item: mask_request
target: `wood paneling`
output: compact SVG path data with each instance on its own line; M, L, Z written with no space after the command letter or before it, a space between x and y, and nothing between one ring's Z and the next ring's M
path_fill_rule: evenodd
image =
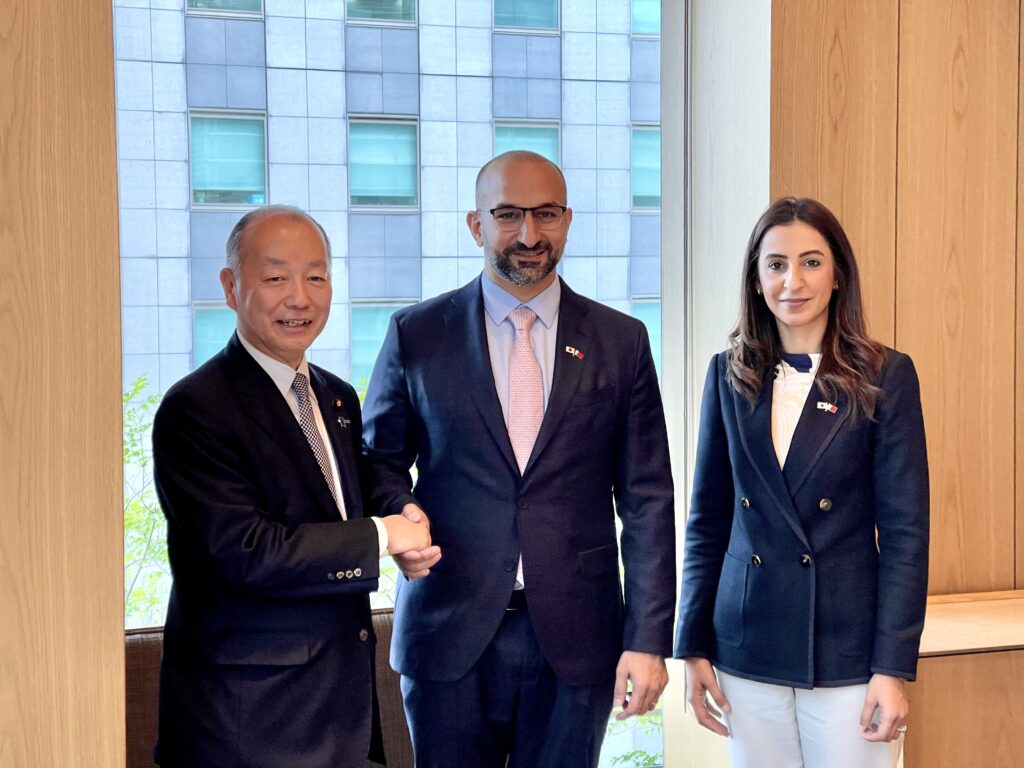
M125 758L123 661L119 281L111 3L38 0L0 4L0 325L0 489L0 618L0 765L16 768L123 766Z
M898 5L890 0L803 2L774 0L772 6L771 199L787 195L815 197L827 205L843 223L861 268L864 300L871 334L886 345L894 342L897 47Z
M1024 730L1019 726L1024 720L1024 697L1019 693L1024 687L1024 650L928 658L920 660L919 681L909 687L911 704L905 747L905 768L1007 768L1024 765Z
M1016 326L1015 333L1016 361L1024 362L1024 152L1020 152L1024 144L1024 55L1021 55L1018 81L1018 153L1017 196L1016 299ZM1015 507L1018 511L1016 515L1016 546L1015 553L1016 587L1024 590L1024 512L1021 508L1024 503L1024 374L1018 373L1016 377L1016 397L1015 402L1016 424L1016 480ZM1024 47L1024 13L1021 13L1019 44Z
M1009 589L1014 585L1014 362L1017 135L1018 0L903 0L900 5L898 127L896 345L913 356L921 378L932 483L932 535L930 589L938 593Z

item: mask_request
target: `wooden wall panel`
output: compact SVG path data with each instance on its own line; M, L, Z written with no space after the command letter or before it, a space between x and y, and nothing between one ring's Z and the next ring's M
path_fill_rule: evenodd
M1017 185L1016 310L1016 361L1024 365L1024 152L1020 152L1024 144L1024 55L1021 55L1018 82L1018 162ZM1015 401L1016 423L1016 488L1015 498L1016 520L1016 546L1015 551L1016 589L1024 589L1024 508L1024 453L1024 374L1018 373L1016 377L1016 397ZM1024 13L1021 13L1019 42L1024 47Z
M931 592L940 593L1010 589L1014 584L1014 363L1018 52L1018 0L902 0L900 7L898 127L896 344L914 357L921 377L932 481L932 543Z
M1024 715L1024 650L928 658L922 659L919 666L919 681L909 687L911 705L904 751L904 768L964 768L971 766L998 768L1024 765L1024 731L1020 728Z
M116 768L124 765L123 601L119 287L112 22L110 1L37 0L0 3L0 325L0 526L0 765L12 768Z
M890 0L803 2L776 0L772 2L771 165L771 199L786 195L815 197L827 205L841 220L858 257L869 326L874 337L891 346L894 340L897 49L898 5Z

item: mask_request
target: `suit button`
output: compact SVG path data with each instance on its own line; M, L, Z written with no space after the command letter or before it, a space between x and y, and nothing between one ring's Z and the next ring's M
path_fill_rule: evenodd
M819 510L827 512L831 510L833 505L831 499L824 498L819 501Z
M359 631L358 635L360 642L367 642L369 635L368 631L364 628Z
M357 578L361 577L362 573L362 572L361 568L357 568L353 570L353 575Z
M516 563L511 560L504 560L503 563L504 570L507 572L511 572L516 569Z
M518 508L522 510L524 510L528 508L528 502L525 500L520 500L518 503Z
M334 581L336 577L334 573L333 572L327 574L327 579L330 581Z
M345 573L343 571L339 571L334 574L334 575L337 580L341 580L345 577Z
M750 502L748 498L744 497L740 500L741 507L744 509L749 509L750 507Z
M812 559L810 555L805 553L801 555L800 560L801 565L805 567L809 567L812 563Z
M762 560L758 554L754 554L751 559L752 564L756 567L762 567Z

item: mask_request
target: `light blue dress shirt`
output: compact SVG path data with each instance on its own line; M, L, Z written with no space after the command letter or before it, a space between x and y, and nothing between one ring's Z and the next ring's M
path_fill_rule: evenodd
M496 390L507 427L509 403L509 362L515 338L515 328L508 315L519 306L527 306L537 314L538 318L531 327L530 333L533 350L541 371L544 392L543 403L546 411L552 384L556 350L557 325L560 302L560 282L557 278L549 287L527 302L522 302L483 273L480 277L485 315L485 326L492 372Z

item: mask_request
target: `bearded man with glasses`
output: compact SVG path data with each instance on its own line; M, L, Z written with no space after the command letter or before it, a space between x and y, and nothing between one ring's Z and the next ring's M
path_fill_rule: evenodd
M556 274L572 220L562 171L541 155L515 150L489 161L476 178L476 209L467 214L467 226L484 253L483 273L463 288L399 311L393 317L365 399L364 451L371 462L375 507L430 525L433 547L395 557L405 575L398 588L391 662L399 670L418 768L595 768L611 708L622 719L652 710L667 681L664 659L671 651L675 583L673 493L663 409L647 333L641 322L573 292ZM623 591L615 518L622 522ZM409 471L418 467L415 489Z

